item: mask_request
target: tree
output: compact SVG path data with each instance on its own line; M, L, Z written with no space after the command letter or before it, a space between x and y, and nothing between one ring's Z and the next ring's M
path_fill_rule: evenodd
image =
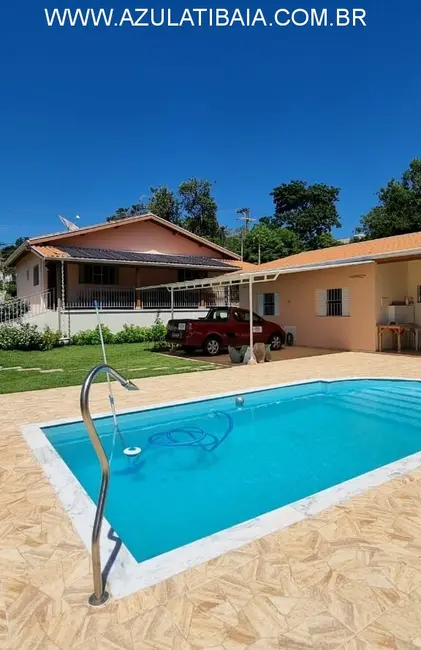
M148 202L148 210L154 214L172 223L177 224L181 224L181 212L180 201L177 197L174 192L169 189L166 185L162 185L156 188L152 187L150 188L151 196Z
M403 174L400 181L393 179L389 181L387 185L378 192L379 204L371 209L368 213L361 218L360 226L356 229L357 233L363 234L366 239L373 239L420 231L421 227L421 159L414 159L407 170Z
M16 297L16 280L14 271L8 268L5 268L5 262L10 255L28 239L25 237L21 237L16 240L14 244L10 244L0 243L0 299L11 298Z
M220 226L217 217L217 204L211 193L212 185L211 181L191 178L179 185L179 189L180 203L185 216L184 217L183 226L193 233L206 238L217 240L220 238Z
M259 244L260 246L260 263L268 262L300 252L301 248L300 243L295 233L288 229L268 225L264 223L258 223L251 228L245 235L244 240L244 259L249 262L253 263L257 263L259 259Z
M25 237L20 237L12 244L0 243L0 259L5 260L20 246L28 239Z
M325 241L322 236L330 234L332 228L341 226L336 205L340 190L334 187L323 184L317 184L309 185L303 181L294 180L289 183L276 186L271 193L275 206L275 215L268 220L274 225L287 228L296 234L304 249L311 250L322 247Z
M142 203L137 203L139 204L134 204L130 207L124 208L118 208L114 214L106 218L107 222L119 220L147 213L148 211L148 206Z

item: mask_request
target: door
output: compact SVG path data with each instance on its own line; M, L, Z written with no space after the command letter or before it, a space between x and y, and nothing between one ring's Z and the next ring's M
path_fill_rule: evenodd
M235 341L231 344L234 345L241 346L249 344L249 322L245 320L245 316L244 312L237 310L233 310L232 314L233 322L233 327L230 329L233 329L235 333Z
M267 343L267 337L264 331L264 321L260 316L253 312L253 339L254 343L261 342ZM247 330L247 336L246 334L247 342L248 346L250 338L249 328L250 314L248 311L244 313L244 319L246 324Z

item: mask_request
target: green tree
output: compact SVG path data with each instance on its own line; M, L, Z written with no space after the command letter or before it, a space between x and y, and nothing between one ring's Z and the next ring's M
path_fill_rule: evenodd
M5 262L10 255L28 239L25 237L20 237L12 244L0 243L0 292L4 298L12 298L16 296L16 282L15 273L9 268L5 268Z
M223 226L221 228L223 235L220 242L220 245L237 254L240 255L241 251L241 229L229 229Z
M118 208L113 215L109 216L106 220L107 222L119 220L147 213L148 211L148 206L142 203L138 203L126 208Z
M181 211L180 202L174 192L165 185L162 185L158 187L150 187L151 196L148 202L148 210L154 214L172 223L177 224L181 224Z
M264 217L249 230L243 233L241 228L230 231L225 240L224 245L227 249L239 254L241 253L241 240L244 233L244 237L243 260L252 263L258 263L259 259L259 246L260 248L260 259L261 263L272 261L284 257L301 252L302 248L300 243L294 232L288 229L279 227L271 223L270 218Z
M0 259L6 260L16 249L24 243L28 239L25 237L20 237L12 244L0 243Z
M367 239L373 239L420 231L421 227L421 159L414 159L407 170L403 174L400 180L391 179L377 194L380 204L371 209L368 213L361 218L360 226L355 230Z
M215 241L220 239L220 226L217 217L217 204L211 192L212 188L212 181L191 178L179 185L179 192L180 202L184 215L183 226L195 234Z
M275 207L275 215L269 220L273 225L286 228L294 232L304 249L310 250L323 247L326 240L321 236L330 234L332 228L341 226L336 205L339 198L340 189L323 184L316 184L310 185L303 181L295 180L288 183L282 184L274 188L271 193Z
M249 262L253 263L257 263L259 259L259 246L260 248L260 263L268 262L300 252L301 248L299 240L295 233L292 230L269 225L260 222L252 227L249 231L245 233L244 242L244 259Z

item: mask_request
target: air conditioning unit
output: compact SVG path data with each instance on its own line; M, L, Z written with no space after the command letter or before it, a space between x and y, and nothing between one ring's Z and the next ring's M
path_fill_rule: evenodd
M291 345L295 345L296 341L296 326L282 326L286 334L286 345L291 346Z

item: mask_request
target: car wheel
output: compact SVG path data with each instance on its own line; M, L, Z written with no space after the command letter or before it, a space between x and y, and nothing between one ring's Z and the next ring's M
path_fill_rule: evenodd
M218 354L220 350L220 342L218 338L216 337L211 336L206 339L204 346L204 351L207 355L212 356L214 356Z
M270 340L271 350L275 350L273 351L280 350L282 347L283 342L282 339L281 334L275 333L271 336Z
M183 346L182 348L184 352L188 355L192 355L195 351L195 348L191 346Z

